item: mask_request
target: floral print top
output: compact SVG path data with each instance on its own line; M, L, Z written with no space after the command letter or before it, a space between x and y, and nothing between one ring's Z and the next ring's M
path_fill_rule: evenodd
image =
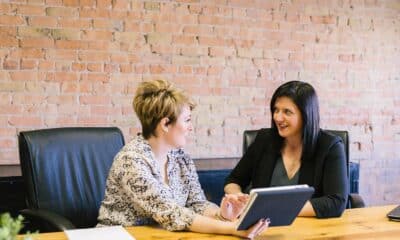
M196 213L201 214L208 208L216 205L206 200L205 196L201 188L195 168L194 164L191 158L180 149L169 152L167 163L167 171L168 185L164 183L162 176L159 171L158 162L155 161L151 148L147 141L140 134L130 142L124 146L116 156L113 163L108 176L106 186L105 196L100 207L98 219L99 223L98 226L111 225L121 225L125 226L142 225L150 225L157 222L164 228L171 231L183 230L188 228L192 223Z

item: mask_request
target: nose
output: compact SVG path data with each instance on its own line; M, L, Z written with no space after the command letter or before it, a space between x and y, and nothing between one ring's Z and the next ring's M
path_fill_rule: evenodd
M283 120L283 117L281 112L275 112L274 115L274 120L277 122L279 122Z

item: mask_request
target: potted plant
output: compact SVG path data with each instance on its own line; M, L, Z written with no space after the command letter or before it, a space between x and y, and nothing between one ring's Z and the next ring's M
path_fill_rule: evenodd
M22 220L23 222L23 218L20 214L18 217L14 218L8 213L2 213L4 214L0 214L0 240L14 240L18 239L29 240L33 239L31 234L29 233L26 235L17 238L17 236L19 232L22 228L23 227Z

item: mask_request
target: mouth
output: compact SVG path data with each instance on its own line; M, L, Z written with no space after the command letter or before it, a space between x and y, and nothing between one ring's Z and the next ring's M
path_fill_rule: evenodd
M288 127L288 125L286 124L279 124L277 125L278 129L278 130L282 131L287 129Z

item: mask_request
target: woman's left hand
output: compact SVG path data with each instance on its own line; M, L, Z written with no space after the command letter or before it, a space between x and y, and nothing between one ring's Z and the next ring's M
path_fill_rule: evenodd
M221 202L220 211L221 216L225 219L232 221L236 220L241 214L247 202L249 197L247 194L241 194L226 194L223 198Z

